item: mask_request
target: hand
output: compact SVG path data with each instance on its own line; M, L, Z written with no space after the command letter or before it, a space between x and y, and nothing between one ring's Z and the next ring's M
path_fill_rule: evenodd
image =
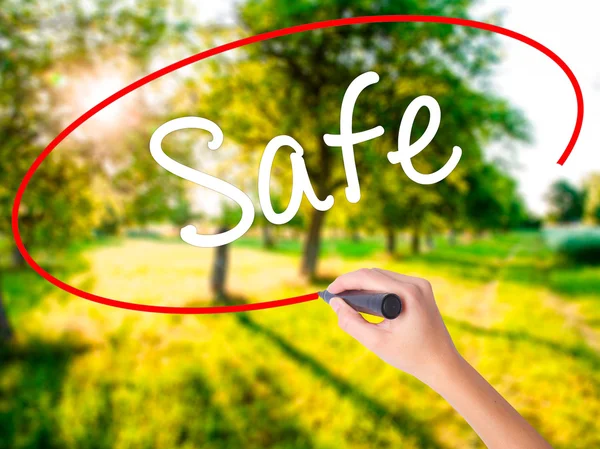
M327 289L334 294L347 290L372 290L397 294L403 302L403 311L395 320L385 320L377 324L369 323L340 298L332 298L330 304L338 316L340 327L386 362L416 377L431 387L447 400L454 409L463 416L490 449L551 449L551 447L485 379L458 354L437 307L430 283L426 280L378 269L363 269L338 277Z
M412 375L429 385L442 375L447 367L457 362L460 357L445 326L436 304L431 284L424 279L404 275L380 269L363 269L339 276L328 288L328 291L334 294L347 290L371 290L398 294L402 301L403 309L399 317L393 320L385 320L376 324L367 321L340 298L331 299L330 304L338 316L340 327L387 363Z

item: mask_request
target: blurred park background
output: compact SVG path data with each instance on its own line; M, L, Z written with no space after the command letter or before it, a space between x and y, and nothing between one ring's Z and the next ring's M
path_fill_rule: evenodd
M554 163L568 142L568 133L543 151L532 149L553 126L542 127L494 81L507 56L506 39L462 27L414 23L362 25L302 33L253 45L181 69L121 99L80 127L49 156L28 185L18 216L26 248L44 268L58 278L92 293L135 303L177 306L198 306L272 300L316 291L347 270L375 266L430 279L451 334L463 355L557 448L599 448L600 378L600 169L594 174L592 155L581 175L549 180L539 168ZM213 316L155 315L114 309L71 296L43 280L25 264L10 233L10 215L15 192L27 168L55 135L89 108L139 77L191 54L245 36L317 20L376 14L425 14L472 18L502 24L507 11L466 0L326 1L251 0L235 2L64 0L0 0L0 448L450 448L483 447L476 436L439 396L414 379L385 365L339 330L331 311L321 301L259 312ZM223 197L170 174L152 159L147 145L154 130L169 119L192 114L215 121L226 135L222 149L208 151L206 133L185 130L166 137L163 148L172 157L243 189L258 207L256 180L262 150L275 135L288 134L300 141L316 196L335 195L332 210L321 214L304 201L299 214L285 226L270 225L258 209L253 227L243 238L219 250L194 248L180 241L179 228L190 223L206 234L236 225L241 212ZM385 158L394 150L402 111L418 95L432 95L442 107L441 127L432 144L413 161L424 174L443 166L455 144L464 150L459 166L446 180L431 186L415 184ZM355 77L374 69L381 80L361 93L354 112L354 131L381 125L387 130L381 138L354 146L362 196L358 204L347 203L341 151L323 145L322 134L339 132L339 111L344 91ZM286 208L291 180L288 148L275 158L271 188L275 210ZM543 199L533 205L524 186L544 188ZM599 144L588 139L573 152L591 155ZM412 139L422 134L429 117L419 114ZM522 148L535 156L522 159Z

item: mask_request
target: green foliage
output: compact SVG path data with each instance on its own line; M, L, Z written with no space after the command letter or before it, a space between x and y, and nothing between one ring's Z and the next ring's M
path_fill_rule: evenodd
M114 204L107 204L104 212L96 229L97 234L101 236L113 236L119 234L121 228L122 222L122 216L115 208Z
M557 244L558 251L570 260L579 263L585 263L600 264L600 228L584 228L582 229L569 231Z
M41 150L35 142L43 128L43 122L38 121L43 116L35 108L36 77L49 63L49 58L46 54L48 47L46 43L36 43L29 38L28 30L39 25L40 18L36 14L36 3L30 1L20 2L2 0L0 4L0 40L3 44L0 48L0 133L2 140L0 147L0 224L0 233L5 235L10 232L10 217L13 199L19 182L35 155Z
M25 244L33 244L34 249L47 246L54 247L61 247L85 238L91 237L93 229L99 224L102 212L101 205L90 184L91 178L89 167L79 166L73 162L61 157L55 157L54 160L47 161L39 170L31 181L30 186L26 192L26 200L20 211L19 226Z
M512 178L490 163L484 163L477 167L473 167L467 176L467 181L469 189L465 196L466 218L468 227L477 231L500 229L513 229L519 227L527 218L525 208L517 190L517 184Z
M168 221L178 226L189 224L189 220L193 217L191 204L184 180L176 176L168 174L151 156L147 148L147 140L149 133L149 128L135 133L130 133L127 138L127 144L123 146L128 149L127 161L122 168L112 175L113 188L120 195L120 200L123 205L123 219L127 224L145 226L151 223ZM169 146L169 153L180 162L190 164L191 154L173 145L174 149Z
M592 224L600 224L600 174L596 173L589 176L585 183L585 219Z
M64 93L57 88L65 74L92 68L119 55L126 55L143 71L153 51L174 39L173 30L183 23L175 14L167 18L166 0L153 0L144 3L144 7L128 2L101 1L91 4L82 1L64 2L44 2L0 0L0 31L0 126L0 133L3 137L0 147L0 218L0 234L8 235L12 204L17 187L26 170L48 142L64 126L60 112L53 109L55 103L65 104L63 95L75 95L67 89ZM188 218L190 207L181 183L174 180L157 182L158 166L147 154L147 143L138 139L134 152L117 138L118 144L111 142L73 141L65 142L48 157L27 188L19 214L20 228L27 244L60 246L91 234L92 229L97 226L100 233L117 233L120 225L126 221L122 214L131 214L128 218L145 224L148 220L169 218L178 223ZM144 182L136 197L134 189L115 192L109 167L122 167L123 154L139 152L143 147L146 154L133 162L120 174L118 189L136 169Z
M553 221L560 223L578 221L582 219L583 215L585 200L585 192L566 180L558 180L552 184L548 193L547 197L550 207L550 211L549 218Z
M224 228L231 229L237 225L241 219L242 215L241 209L229 201L223 205L220 216L218 220L219 224Z

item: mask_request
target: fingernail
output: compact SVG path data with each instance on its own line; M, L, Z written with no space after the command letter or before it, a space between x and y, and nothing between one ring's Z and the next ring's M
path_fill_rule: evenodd
M330 300L330 305L334 311L335 312L337 313L341 305L341 298L337 297L335 297Z

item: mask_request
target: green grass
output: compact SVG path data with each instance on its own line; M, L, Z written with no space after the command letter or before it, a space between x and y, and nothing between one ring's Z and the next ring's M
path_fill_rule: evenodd
M322 257L327 257L340 256L346 258L360 258L367 257L384 250L384 242L379 238L362 238L358 241L352 241L347 239L335 238L323 238L321 251ZM271 252L294 255L300 255L302 251L302 243L299 239L280 240L275 247L269 250ZM263 244L261 239L256 237L243 237L233 244L235 247L259 250L263 250Z
M3 283L9 313L17 332L17 343L0 354L0 449L9 448L325 448L450 448L483 447L471 429L442 399L418 381L385 365L338 329L333 313L321 301L245 314L210 316L168 316L130 312L99 305L63 293L29 272L6 272ZM597 417L600 413L600 355L596 346L600 325L599 268L563 266L535 233L507 234L453 247L439 240L435 250L418 257L401 254L393 259L383 253L383 242L371 239L358 243L327 239L320 267L323 282L312 285L297 278L301 244L280 242L277 249L265 252L254 238L241 239L232 248L229 293L243 301L264 301L317 290L335 275L364 266L378 266L431 279L443 314L460 351L558 448L594 448L600 445ZM173 241L127 239L106 241L45 259L49 270L92 292L134 302L172 305L211 304L207 281L212 252Z

